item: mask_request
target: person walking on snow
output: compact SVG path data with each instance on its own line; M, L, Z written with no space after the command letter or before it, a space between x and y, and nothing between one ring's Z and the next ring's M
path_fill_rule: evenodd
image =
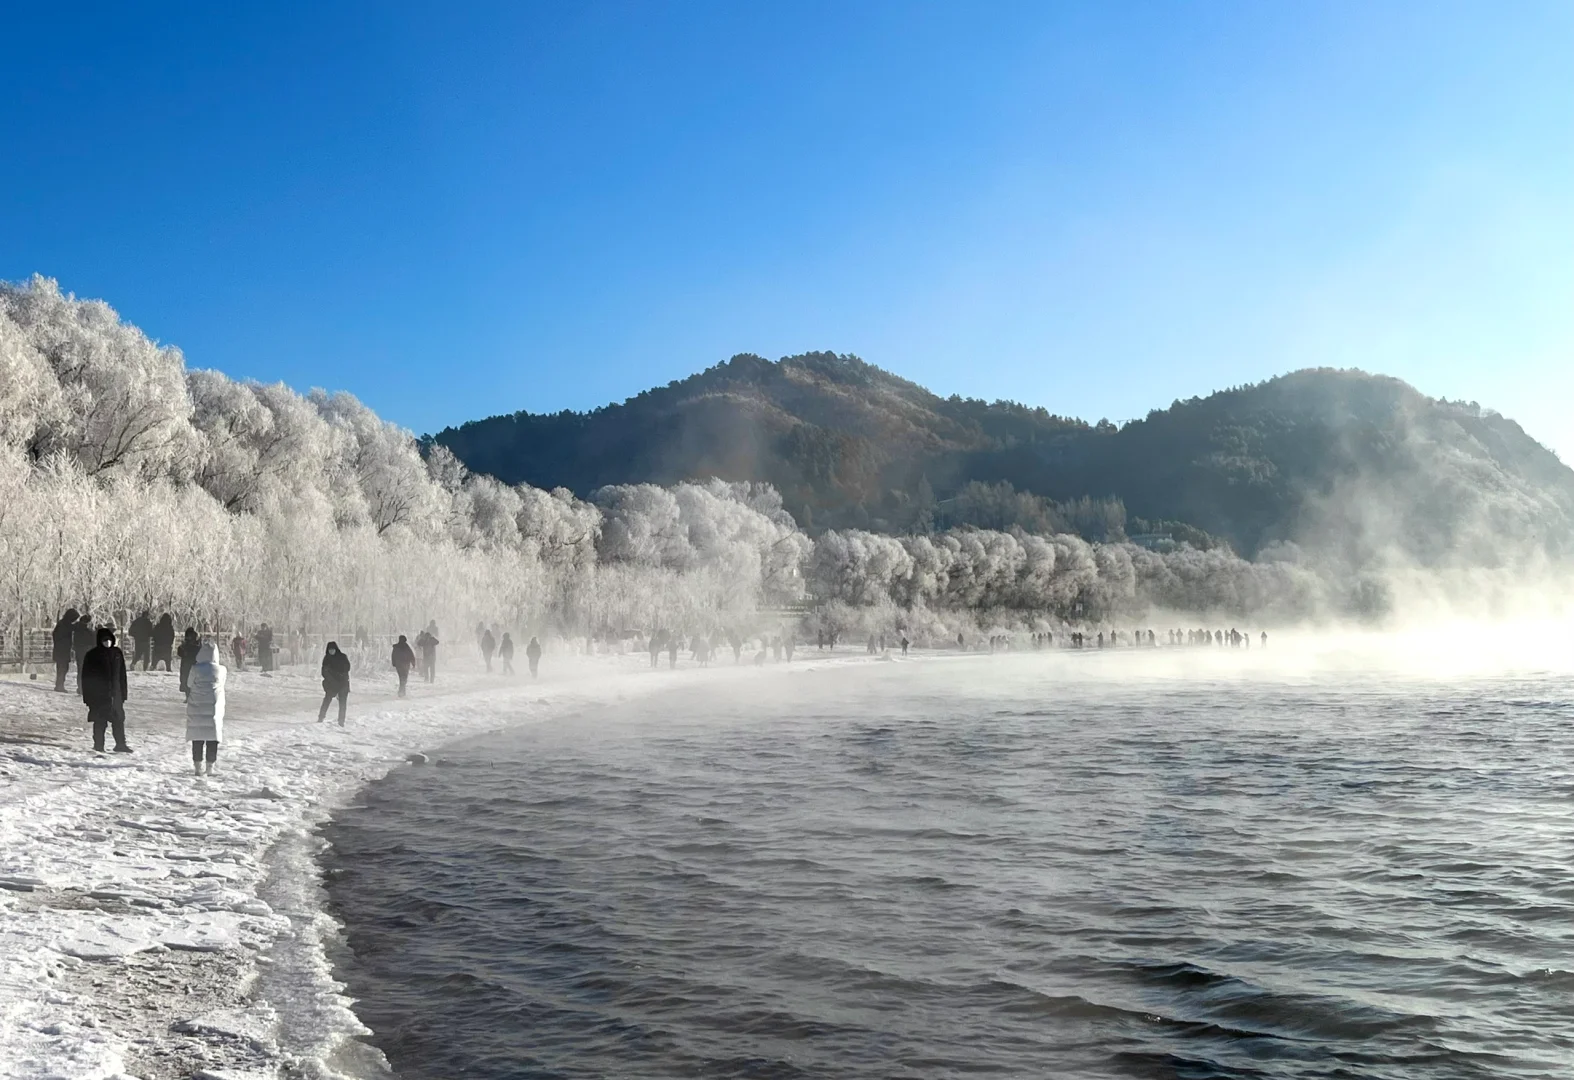
M326 646L321 668L324 697L319 710L319 722L325 720L330 703L338 699L338 725L344 727L346 719L347 697L349 693L351 664L349 656L341 651L335 642L329 641Z
M399 635L398 640L392 649L391 662L398 675L398 697L403 698L407 696L407 682L410 671L415 665L416 661L415 655L405 635Z
M514 675L512 660L515 648L509 632L504 632L499 647L498 654L503 666L503 673L507 675Z
M201 643L194 628L188 627L184 633L183 639L178 651L179 663L179 691L189 698L189 677L200 651Z
M133 642L134 650L130 667L134 670L140 661L143 671L149 670L151 658L151 646L154 626L148 612L143 610L131 623L128 629Z
M165 671L171 671L175 634L172 616L166 611L153 629L152 637L151 664L152 670L157 670L159 663L163 663Z
M65 680L73 659L73 641L76 623L79 616L75 609L67 609L55 625L51 633L52 657L56 671L55 691L66 692Z
M492 669L492 657L496 649L496 640L490 628L484 628L480 636L480 647L483 657L486 671L490 673Z
M85 653L79 673L82 699L88 710L88 718L92 725L95 751L104 752L106 727L111 729L115 740L114 752L130 754L131 748L126 744L124 703L128 695L127 669L123 653L115 644L115 633L110 627L101 627L96 633L97 645Z
M539 661L542 654L542 648L537 638L533 636L526 647L526 655L532 677L537 677Z
M186 738L191 743L194 768L197 775L212 775L222 737L227 669L217 662L217 648L211 643L202 643L188 677L189 694L186 705Z
M247 648L247 642L241 634L237 633L230 642L231 653L235 663L237 671L244 671Z

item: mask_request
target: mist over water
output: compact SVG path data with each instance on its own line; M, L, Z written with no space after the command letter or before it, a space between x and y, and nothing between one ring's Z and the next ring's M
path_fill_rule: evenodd
M1061 654L803 671L713 693L678 690L640 704L449 747L445 766L398 770L330 827L329 892L355 957L341 970L377 1043L402 1077L926 1077L959 1076L1422 1078L1569 1076L1574 1060L1568 1021L1574 951L1568 710L1574 687L1567 668L1443 676L1348 664L1360 649L1315 657L1286 648L1266 654Z

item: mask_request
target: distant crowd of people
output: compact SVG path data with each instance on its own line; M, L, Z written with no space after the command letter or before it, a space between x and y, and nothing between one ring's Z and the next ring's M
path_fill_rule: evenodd
M499 640L496 629L483 622L478 622L475 630L477 643L487 672L492 672L492 662L494 655L500 660L505 676L514 674L513 659L515 652L515 645L509 632L503 631ZM535 678L539 673L539 665L543 650L537 637L532 637L527 644L525 653L530 673Z
M1251 647L1251 634L1233 630L1167 630L1163 639L1152 629L1073 630L1034 632L1024 635L1001 633L971 638L964 632L958 632L954 642L958 651L1010 652L1026 646L1034 650L1055 649L1157 648L1163 646L1208 646ZM634 646L648 649L652 669L659 666L664 656L670 669L676 667L680 654L687 652L703 668L729 646L735 663L742 663L745 650L754 649L753 662L762 665L771 659L791 661L796 647L796 634L784 628L780 634L760 634L746 638L731 630L690 636L679 632L657 630L646 640L636 634ZM898 650L906 657L914 644L905 630L868 633L864 647L870 656ZM839 631L823 629L816 630L815 648L834 652L840 640ZM1258 635L1262 647L1267 648L1268 635L1265 630Z
M751 652L751 664L762 666L769 662L792 661L797 641L792 632L784 630L779 634L762 634L746 637L733 630L721 630L691 636L679 631L657 629L646 639L637 633L634 640L634 648L648 651L651 668L658 667L662 656L666 655L669 669L676 668L680 653L686 652L702 667L706 667L726 649L731 651L734 664L743 663L745 651Z
M1030 635L1031 647L1036 650L1046 648L1096 649L1130 647L1135 648L1157 648L1162 644L1153 629L1098 630L1090 634L1082 630L1063 631L1058 641L1054 632L1038 632ZM1169 646L1210 646L1251 647L1251 635L1232 628L1228 630L1167 630L1163 644ZM992 652L1012 649L1015 643L1010 635L991 635L988 640L988 649ZM1265 630L1259 635L1262 647L1267 648L1268 634ZM964 636L958 634L958 647L966 648Z

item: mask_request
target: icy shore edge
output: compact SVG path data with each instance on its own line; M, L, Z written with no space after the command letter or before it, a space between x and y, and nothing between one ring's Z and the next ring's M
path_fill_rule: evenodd
M316 679L304 671L234 678L226 739L216 776L194 776L172 675L134 674L129 716L134 755L96 755L90 750L78 701L41 681L0 680L0 1080L185 1080L275 1080L282 1077L336 1080L390 1075L337 981L329 954L340 929L324 908L316 828L372 782L424 751L520 723L571 722L578 711L679 688L762 676L742 668L649 673L643 656L569 660L553 678L507 683L464 672L451 677L461 692L418 686L411 701L395 701L386 688L357 691L348 728L315 722ZM771 666L773 673L863 662L860 656Z
M172 675L135 674L128 718L134 755L92 753L79 702L42 681L0 680L0 1076L7 1080L326 1077L376 1075L376 1053L352 1039L364 1032L335 979L324 946L338 930L322 907L316 826L415 752L515 724L558 719L573 711L689 682L634 678L634 658L608 657L574 662L568 673L542 683L485 681L467 672L450 678L468 693L417 686L413 700L396 701L383 689L356 694L348 727L315 722L316 679L308 673L239 674L233 683L229 725L216 776L194 776Z

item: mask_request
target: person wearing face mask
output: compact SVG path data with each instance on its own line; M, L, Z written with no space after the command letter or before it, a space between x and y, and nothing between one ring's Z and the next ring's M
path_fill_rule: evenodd
M96 634L97 644L83 655L79 677L82 699L88 710L88 718L92 725L95 751L104 752L106 727L111 729L115 740L114 752L132 753L126 741L124 703L128 695L127 668L123 652L116 646L114 629L106 626L98 629Z

